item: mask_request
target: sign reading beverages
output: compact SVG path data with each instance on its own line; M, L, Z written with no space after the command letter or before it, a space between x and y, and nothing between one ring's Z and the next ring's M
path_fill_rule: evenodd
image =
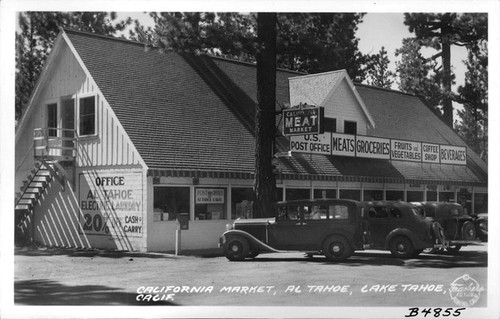
M441 145L440 148L440 159L441 163L446 164L452 164L465 165L467 156L465 147L452 146L448 145Z
M298 107L294 107L289 109L285 109L282 111L283 119L283 132L285 136L298 135L312 134L316 134L323 133L322 128L323 119L324 115L324 107L311 107L309 106L303 107L302 104Z

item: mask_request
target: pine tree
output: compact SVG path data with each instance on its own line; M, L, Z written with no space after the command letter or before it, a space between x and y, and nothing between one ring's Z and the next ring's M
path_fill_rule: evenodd
M366 70L367 84L383 88L390 88L394 82L394 73L389 70L389 65L390 61L388 57L387 52L383 46L377 54L367 56Z

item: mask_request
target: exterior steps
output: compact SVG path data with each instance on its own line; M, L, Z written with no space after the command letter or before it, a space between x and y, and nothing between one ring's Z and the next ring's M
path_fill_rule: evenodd
M34 207L40 198L54 176L53 176L55 172L57 175L57 166L50 162L36 162L36 163L29 176L24 180L19 192L16 193L15 204L15 226L19 227L32 212Z

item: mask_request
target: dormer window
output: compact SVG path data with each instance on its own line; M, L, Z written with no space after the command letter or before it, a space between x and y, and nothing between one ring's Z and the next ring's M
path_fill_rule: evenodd
M344 133L347 134L356 135L357 133L357 122L351 121L344 121Z
M95 96L80 98L79 103L79 136L85 136L92 135L96 134L96 107Z

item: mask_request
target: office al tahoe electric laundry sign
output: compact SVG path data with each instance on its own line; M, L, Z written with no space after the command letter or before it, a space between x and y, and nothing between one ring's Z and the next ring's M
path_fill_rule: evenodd
M466 147L448 145L434 144L430 143L383 138L368 136L326 132L322 134L313 134L298 136L290 136L290 151L304 153L369 158L408 161L414 162L444 164L466 165Z
M81 221L82 229L85 234L102 235L118 235L132 237L142 237L143 233L143 183L142 172L138 171L123 171L103 172L87 171L79 175L79 203L82 214Z

